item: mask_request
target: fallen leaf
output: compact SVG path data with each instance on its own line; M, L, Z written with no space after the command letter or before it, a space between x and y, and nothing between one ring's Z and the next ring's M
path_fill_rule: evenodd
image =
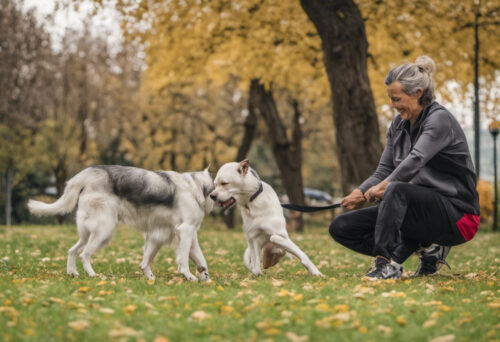
M499 309L500 307L500 299L498 299L494 301L486 304L489 308Z
M154 340L154 342L170 342L170 341L167 337L161 336L157 336Z
M392 328L391 328L383 325L379 325L376 327L377 331L379 331L385 334L386 335L387 335L391 334L392 330Z
M136 306L132 304L130 305L128 305L123 308L123 310L125 314L130 316L134 315L136 308Z
M90 322L86 320L78 320L67 323L69 324L67 325L74 330L79 331L81 331L90 327Z
M50 299L51 302L59 304L64 304L64 300L58 298L52 297Z
M396 319L397 323L402 326L408 325L407 324L407 320L402 316L398 316Z
M436 325L437 321L433 319L431 319L427 320L427 321L423 323L423 328L428 328L432 327Z
M301 336L298 335L293 332L288 331L285 335L291 342L305 342L309 340L309 338L307 335Z
M78 292L83 293L89 292L91 289L90 287L82 287L78 289Z
M191 318L198 321L202 321L211 319L212 317L211 315L201 310L197 311L196 311L191 314Z
M137 336L141 333L130 327L123 326L119 326L121 327L111 329L109 332L109 336L112 338L131 337Z
M455 335L451 334L447 335L445 335L434 338L429 341L430 342L451 342L455 341Z

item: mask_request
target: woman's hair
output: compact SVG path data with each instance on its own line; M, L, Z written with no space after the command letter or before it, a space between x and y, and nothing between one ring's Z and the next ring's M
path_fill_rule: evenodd
M415 63L405 63L391 70L387 75L385 81L385 85L389 85L396 81L400 82L402 86L402 90L407 94L411 95L416 93L421 88L423 92L419 100L419 105L426 106L432 103L435 98L434 93L433 75L436 67L434 62L429 56L421 56L416 59Z

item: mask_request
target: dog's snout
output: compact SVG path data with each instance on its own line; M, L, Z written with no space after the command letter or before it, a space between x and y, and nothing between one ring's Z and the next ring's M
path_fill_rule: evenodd
M216 194L212 193L209 195L212 200L215 201L216 201L217 197Z

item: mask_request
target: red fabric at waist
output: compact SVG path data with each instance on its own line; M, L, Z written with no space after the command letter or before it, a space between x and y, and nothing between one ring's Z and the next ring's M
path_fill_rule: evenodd
M472 239L476 233L479 227L479 216L465 213L463 216L456 224L460 232L466 241L468 241Z

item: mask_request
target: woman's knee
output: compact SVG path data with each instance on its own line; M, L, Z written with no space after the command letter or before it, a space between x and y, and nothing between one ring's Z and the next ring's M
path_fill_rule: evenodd
M329 230L329 232L332 237L335 241L338 241L339 237L344 236L347 225L347 221L345 215L345 214L337 216L330 225Z

